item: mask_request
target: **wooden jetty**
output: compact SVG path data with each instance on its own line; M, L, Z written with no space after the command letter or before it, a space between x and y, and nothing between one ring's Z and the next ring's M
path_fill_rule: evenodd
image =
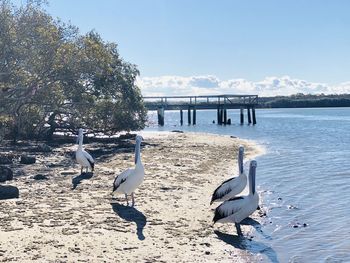
M222 125L231 124L231 119L228 118L227 111L229 109L240 109L240 124L244 125L244 109L247 109L247 114L248 124L256 125L256 120L255 109L258 104L258 95L231 95L225 94L223 95L191 96L163 96L143 97L145 105L148 110L153 110L158 112L158 124L163 127L164 123L164 110L180 110L180 124L183 125L183 111L187 109L187 118L189 126L190 124L196 125L196 114L197 110L217 109L217 124Z

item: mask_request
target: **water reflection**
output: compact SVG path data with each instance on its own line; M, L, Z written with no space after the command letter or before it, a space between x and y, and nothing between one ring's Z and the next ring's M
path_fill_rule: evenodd
M235 235L227 234L221 232L217 230L214 231L218 238L219 239L232 246L238 249L244 250L248 251L253 254L262 254L266 256L272 263L279 263L276 253L272 248L260 242L256 242L256 241Z

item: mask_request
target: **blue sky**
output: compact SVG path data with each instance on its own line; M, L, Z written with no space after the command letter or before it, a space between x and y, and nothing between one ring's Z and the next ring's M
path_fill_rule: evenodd
M106 40L118 43L120 53L125 60L137 64L141 72L141 77L151 77L155 79L164 76L174 76L190 78L194 76L214 76L221 81L235 79L244 79L255 83L273 76L277 78L284 76L313 83L325 83L330 86L350 81L350 1L342 0L257 0L253 1L215 0L101 0L97 1L87 0L51 0L47 9L54 17L59 17L65 22L69 21L80 28L82 33L95 29Z

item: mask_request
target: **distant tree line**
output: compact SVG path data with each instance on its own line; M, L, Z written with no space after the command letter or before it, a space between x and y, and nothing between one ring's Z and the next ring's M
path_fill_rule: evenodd
M46 12L43 1L27 1L25 5L18 7L7 0L0 0L0 136L11 137L15 140L19 138L43 138L50 139L55 131L76 131L80 126L92 133L102 133L108 135L124 130L135 130L144 128L147 114L139 88L134 84L139 72L136 66L125 61L119 55L116 44L104 41L97 32L91 31L84 35L79 34L78 28L54 18Z
M317 95L306 94L299 93L299 94L288 96L264 97L259 97L259 108L291 108L324 107L350 107L350 94L332 95L319 94Z

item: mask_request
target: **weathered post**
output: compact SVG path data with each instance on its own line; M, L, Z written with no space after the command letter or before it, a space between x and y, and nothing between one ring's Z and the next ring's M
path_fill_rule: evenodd
M219 105L217 108L217 125L219 122Z
M222 119L221 115L221 111L220 106L218 106L217 113L217 124L221 125Z
M223 109L220 109L220 113L219 124L222 125L223 123Z
M193 111L193 123L191 124L196 125L196 109L194 106Z
M223 109L223 113L224 117L223 115L224 119L223 122L225 126L227 123L227 109L225 109L227 108Z
M248 124L251 124L251 118L250 109L248 106L247 110Z
M191 108L189 105L188 110L188 125L191 125Z
M252 111L253 125L257 124L256 123L256 117L255 113L255 109L253 106Z
M158 115L158 125L163 126L164 126L164 109L165 108L161 107L160 108L159 107L157 111Z
M240 124L243 125L244 123L244 109L242 106L240 109Z
M184 110L180 109L180 124L182 127L183 123L183 111Z

